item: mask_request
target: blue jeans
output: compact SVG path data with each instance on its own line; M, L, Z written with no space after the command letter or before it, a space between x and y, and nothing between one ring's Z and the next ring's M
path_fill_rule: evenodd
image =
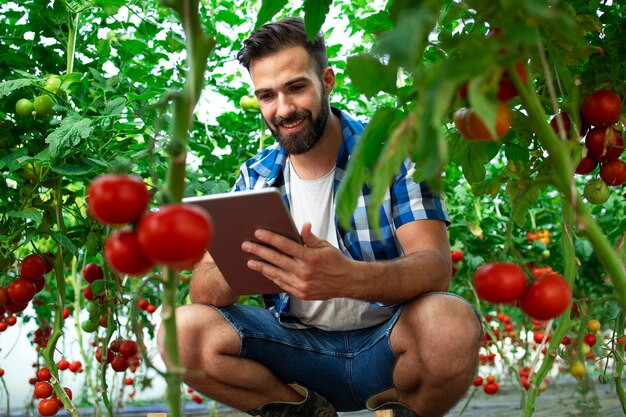
M377 326L351 331L324 331L316 328L302 329L291 329L280 325L275 317L266 309L242 305L232 305L225 308L213 307L234 327L241 339L240 350L238 356L247 358L262 364L272 371L284 383L297 383L322 395L340 412L356 411L366 408L366 402L371 396L393 387L392 374L396 359L396 355L392 349L390 341L391 332L404 307L399 308L388 320Z

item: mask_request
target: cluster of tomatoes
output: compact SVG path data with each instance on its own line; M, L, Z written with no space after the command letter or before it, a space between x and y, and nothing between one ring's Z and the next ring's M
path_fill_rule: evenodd
M45 117L51 116L54 112L53 107L56 104L54 99L49 93L44 93L31 100L27 98L21 98L16 103L15 110L17 115L24 118L29 117L34 117L38 116ZM53 94L57 93L62 83L61 79L55 75L50 75L46 80L43 88L50 93Z
M153 314L156 311L157 307L144 298L142 298L138 300L137 305L140 310L145 311L149 314Z
M106 261L112 269L120 273L138 276L145 275L157 264L177 269L191 269L201 258L212 241L213 229L211 220L208 214L200 208L182 203L163 205L156 211L147 211L150 194L142 179L134 176L113 174L107 174L95 178L88 188L87 205L89 214L100 223L108 225L132 225L132 227L115 230L107 238L104 251Z
M530 242L537 241L544 243L546 246L550 244L550 234L549 230L545 229L544 229L534 232L530 231L526 233L526 237Z
M490 375L483 379L484 378L480 376L476 376L472 382L473 386L478 387L482 386L483 390L486 394L492 395L496 394L499 390L499 385L495 376Z
M48 368L43 367L36 371L36 380L34 384L34 397L41 400L38 405L38 410L41 416L52 416L56 415L63 404L60 398L55 394L51 383L52 375ZM65 387L63 389L70 400L72 399L72 392L69 388Z
M548 267L533 269L532 271L536 279L527 285L526 274L524 270L520 265L514 263L496 262L483 265L474 274L473 283L479 298L494 304L509 304L518 305L529 317L539 320L547 320L559 316L567 309L572 297L572 291L565 279Z
M85 304L85 309L89 314L88 318L80 323L82 331L89 333L93 333L100 327L108 327L108 315L107 298L110 298L108 285L112 285L110 281L104 281L104 270L98 263L90 262L84 265L82 269L82 276L88 284L82 289L83 296L87 301ZM113 297L113 302L117 302L117 298ZM117 280L119 284L119 277L114 276Z
M464 107L457 110L453 117L455 127L461 136L471 141L486 141L498 139L502 137L510 130L512 117L508 104L509 101L518 96L519 93L513 82L510 73L505 70L501 74L496 95L498 101L498 105L496 110L494 132L490 131L486 124L471 107ZM515 67L516 71L522 83L526 83L527 77L525 66L522 62L516 62ZM461 97L465 99L467 92L467 86L463 86L460 91Z
M452 274L453 276L462 268L463 264L462 262L464 258L464 254L463 251L459 250L451 250L451 259L453 266L452 270Z
M128 339L116 339L111 341L103 358L102 346L97 346L95 353L96 360L100 363L102 363L104 359L106 365L110 365L115 372L125 372L127 369L134 373L140 364L139 348L135 340Z
M78 360L72 361L71 362L65 359L60 359L57 363L58 370L61 371L69 370L71 372L75 374L78 373L82 373L83 369L82 362Z
M584 98L581 107L581 123L580 136L584 136L584 147L583 156L576 169L577 174L591 174L600 166L599 177L591 180L585 185L584 194L588 201L594 204L603 204L611 194L608 186L618 186L626 183L626 162L620 159L624 149L624 137L620 121L622 107L621 98L613 91L602 89L594 92ZM559 122L564 130L565 136L569 137L572 124L569 115L565 112L561 112L549 122L557 133L561 132Z
M41 291L45 285L45 275L54 269L52 263L39 254L28 254L21 262L19 266L19 277L13 280L6 287L0 287L0 314L21 312L26 309L37 293ZM50 254L45 254L46 257Z
M203 398L199 395L190 387L187 388L187 393L191 395L191 400L197 404L199 404L203 403Z

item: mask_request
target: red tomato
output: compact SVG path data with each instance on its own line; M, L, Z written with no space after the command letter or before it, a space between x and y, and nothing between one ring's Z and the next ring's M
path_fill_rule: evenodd
M104 251L107 262L111 268L120 273L131 275L144 275L150 271L153 267L153 262L147 258L139 243L137 233L123 230L119 230L110 234L105 243Z
M137 344L135 341L131 340L125 340L120 344L119 349L119 353L124 357L128 359L129 358L137 354L138 353L138 349Z
M464 137L469 140L487 141L502 137L509 131L511 124L511 114L507 105L500 101L497 108L495 118L495 126L496 136L494 137L489 131L484 121L477 115L473 109L469 108L460 108L454 115L454 121L457 131Z
M499 390L499 384L496 382L492 382L494 383L489 383L484 385L483 388L484 392L491 395L496 394Z
M67 360L63 359L62 359L58 361L57 365L59 370L63 371L68 369L70 364Z
M452 250L451 253L451 259L453 263L461 262L460 261L464 259L464 255L463 251L459 250Z
M88 282L91 283L96 280L100 280L104 278L104 272L101 266L95 262L91 262L84 265L82 271L83 278Z
M483 385L483 378L479 376L476 376L473 381L472 384L477 387Z
M4 306L10 299L7 292L6 288L2 287L0 287L0 306Z
M70 316L71 312L69 308L65 307L64 308L62 314L62 318L65 319L66 319Z
M99 346L96 349L95 354L95 358L98 363L101 363L103 358L102 353L102 348L103 347ZM114 359L115 355L115 354L111 349L107 348L106 351L106 362L109 363Z
M129 385L133 385L134 381L133 378L129 377L126 377L124 380L124 385L131 386Z
M146 310L146 309L150 304L148 300L142 298L142 299L139 300L137 304L138 308L142 310Z
M56 415L59 410L59 406L57 401L53 399L44 399L40 401L38 406L38 410L41 416L47 417Z
M51 378L51 373L49 369L44 367L37 370L36 374L39 381L49 381Z
M589 333L584 335L584 343L591 347L595 345L597 341L597 339L595 335Z
M617 94L609 90L602 89L594 92L584 98L581 105L582 117L590 124L596 126L603 126L615 124L619 119L621 112L621 99Z
M511 303L518 299L523 293L526 287L526 279L524 271L519 265L511 263L500 263L496 262L481 266L476 272L473 280L475 288L480 298L492 303Z
M157 263L179 269L191 268L198 262L212 242L213 228L210 216L203 210L195 206L183 204L174 204L161 207L158 211L149 213L141 219L138 228L138 237L141 247L148 258Z
M619 160L613 160L605 163L601 165L600 170L600 176L605 183L610 186L618 186L624 184L626 181L626 162Z
M502 74L498 87L497 98L501 101L508 101L516 97L519 93L507 69ZM515 62L515 68L522 83L525 84L527 80L527 74L525 66L522 62Z
M19 304L23 304L28 303L33 299L37 292L35 284L31 281L23 278L18 278L9 283L7 289L7 293L10 299L14 302ZM5 307L9 304L5 304Z
M65 392L69 400L72 400L73 396L72 392L69 387L64 387L63 389ZM59 407L63 407L64 406L62 400L55 394L53 397L53 398L59 405Z
M49 382L45 381L40 381L35 384L34 392L34 396L37 398L41 399L50 397L52 395L53 391L52 385Z
M25 310L26 308L29 304L28 302L24 303L19 303L12 300L10 300L2 307L9 313L17 313Z
M595 159L588 156L584 156L581 160L577 166L576 171L575 169L576 174L584 175L585 174L589 174L594 171L597 167L599 162Z
M557 135L561 136L560 133L561 131L559 125L559 119L563 125L564 137L568 139L571 131L571 120L567 112L560 112L554 116L550 121L550 126L551 124L552 129Z
M111 362L111 366L114 371L119 372L125 372L128 367L128 361L125 357L121 356L117 355L119 356L115 356Z
M89 186L87 194L87 201L88 211L91 216L98 221L104 224L116 225L119 224L128 224L136 222L145 210L150 199L150 195L146 186L142 179L134 176L111 174L107 174L95 178Z
M612 127L599 126L592 129L588 132L585 138L585 145L588 151L587 156L600 161L610 161L618 159L624 151L624 145L622 133L618 130Z
M82 363L79 361L73 361L75 362L71 362L69 366L69 370L74 373L75 373L79 372L82 368Z
M559 316L567 309L572 297L572 292L566 280L561 276L555 273L551 273L545 275L531 283L528 288L524 293L520 301L520 307L527 315L538 320L547 320Z
M37 254L30 254L25 257L20 264L19 271L20 277L31 280L35 280L43 277L46 272L47 268L47 263L44 258Z
M46 252L42 254L42 256L46 262L46 269L44 274L46 274L52 271L54 267L53 263L55 256L52 252Z

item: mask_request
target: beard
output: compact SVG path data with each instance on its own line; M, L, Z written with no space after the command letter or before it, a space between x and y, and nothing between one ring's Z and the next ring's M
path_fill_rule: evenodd
M296 133L281 133L279 128L273 129L270 125L266 123L271 132L277 141L287 154L292 155L304 154L313 148L321 138L325 130L329 115L329 105L328 98L322 93L320 114L314 119L312 113L308 110L297 111L285 117L277 117L272 120L273 126L278 126L295 122L302 119L304 124L309 119L309 124Z

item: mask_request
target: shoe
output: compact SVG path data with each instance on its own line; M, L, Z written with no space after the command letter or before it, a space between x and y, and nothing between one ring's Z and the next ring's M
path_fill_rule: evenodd
M390 388L379 393L369 398L366 404L367 409L374 411L390 410L393 417L420 417L404 404L397 402L397 393L394 388Z
M401 403L395 402L388 402L375 409L374 411L388 410L392 410L392 416L395 417L421 417L416 414L409 408L405 405Z
M300 402L271 402L263 405L255 410L248 413L252 416L267 417L337 417L337 413L333 405L322 396L297 384L289 384L289 386L305 398Z

